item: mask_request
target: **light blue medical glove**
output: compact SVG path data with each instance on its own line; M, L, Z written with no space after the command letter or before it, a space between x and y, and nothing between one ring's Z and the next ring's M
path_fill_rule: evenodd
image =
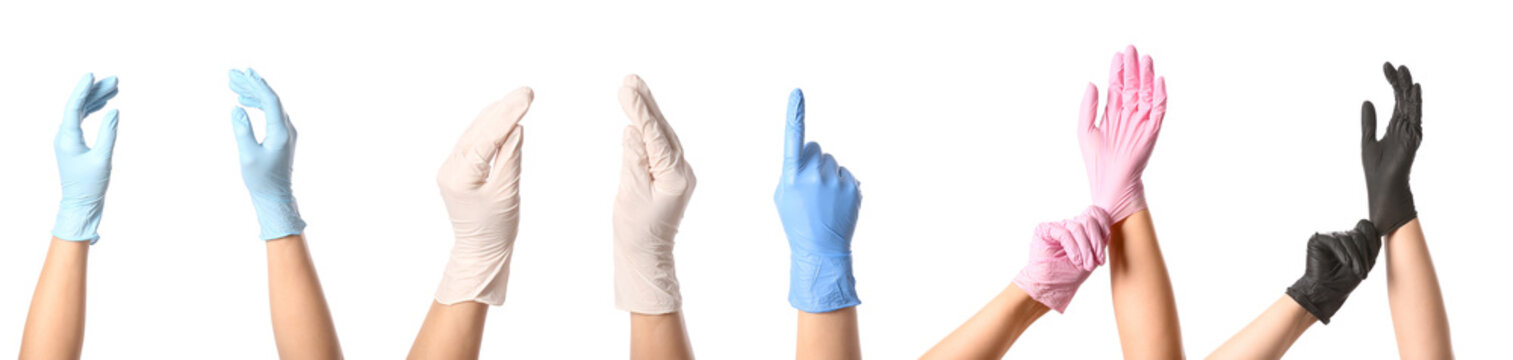
M855 289L850 248L861 202L859 183L847 169L838 165L833 156L822 152L819 143L804 143L805 106L802 91L796 88L791 94L788 108L783 170L774 198L791 250L790 304L799 310L812 313L828 312L861 304Z
M249 69L245 71L230 70L230 87L239 96L238 101L243 106L260 109L266 116L266 129L262 144L258 143L254 136L248 115L242 107L233 107L232 122L240 156L243 179L250 193L260 226L260 237L265 241L302 233L306 223L301 219L291 187L292 168L297 132L282 108L279 98L269 86L255 71Z
M63 119L54 142L55 151L62 188L60 204L52 234L57 238L70 241L89 241L92 246L99 238L97 228L101 217L110 176L112 154L117 134L118 110L110 110L99 127L94 148L87 147L83 138L81 124L82 120L92 113L102 109L109 100L117 95L117 77L108 77L96 83L93 74L86 74L78 83L67 103Z

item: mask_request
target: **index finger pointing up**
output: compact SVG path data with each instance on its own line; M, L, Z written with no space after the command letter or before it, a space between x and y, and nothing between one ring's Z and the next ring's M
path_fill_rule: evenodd
M805 108L804 97L801 89L795 89L791 92L787 109L784 152L784 172L788 173L797 169L801 161L801 156L805 138Z

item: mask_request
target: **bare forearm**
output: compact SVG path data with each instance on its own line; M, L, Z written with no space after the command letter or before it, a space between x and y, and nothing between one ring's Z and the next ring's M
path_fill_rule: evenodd
M631 359L693 359L692 351L681 312L654 315L630 313L631 327Z
M81 356L85 322L85 304L87 261L89 241L68 241L53 237L32 300L25 325L19 359L77 359Z
M1283 295L1261 315L1208 356L1209 359L1230 359L1255 358L1280 359L1290 347L1317 319L1300 306L1290 297Z
M408 356L409 359L477 359L479 354L486 317L489 308L487 304L470 301L449 305L444 305L433 301L425 320Z
M1168 359L1183 357L1182 352L1178 317L1172 288L1162 254L1156 238L1149 211L1141 210L1112 227L1109 250L1111 291L1123 352L1126 358L1157 358Z
M1022 290L1011 284L976 314L926 353L922 358L927 359L996 358L1002 358L1021 334L1035 321L1049 311L1048 307L1034 300Z
M1447 316L1435 270L1419 221L1415 218L1388 235L1387 246L1387 284L1390 307L1400 355L1404 358L1434 358L1447 359L1453 357Z
M266 241L267 250L270 300L274 333L281 359L334 359L342 357L340 347L332 319L315 269L302 235L292 235L287 237Z
M798 334L796 359L861 359L856 307L848 307L843 309L822 313L810 313L798 310Z

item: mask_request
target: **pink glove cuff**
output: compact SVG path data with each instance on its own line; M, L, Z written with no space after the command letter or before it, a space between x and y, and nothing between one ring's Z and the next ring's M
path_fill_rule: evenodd
M1143 182L1138 179L1118 189L1106 190L1108 197L1101 199L1095 199L1095 206L1107 209L1110 220L1109 225L1122 220L1135 213L1147 208L1143 190Z
M1077 290L1095 268L1105 263L1111 220L1109 213L1096 206L1090 206L1083 214L1071 219L1043 223L1037 226L1030 247L1030 261L1014 279L1014 283L1032 298L1062 314Z

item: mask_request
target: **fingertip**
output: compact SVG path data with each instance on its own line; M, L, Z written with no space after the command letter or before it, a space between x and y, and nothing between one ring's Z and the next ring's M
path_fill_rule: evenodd
M528 110L534 99L534 93L532 88L523 86L514 90L509 94L506 97L508 104L514 107L520 107Z
M637 88L641 86L645 82L636 74L629 74L622 80L622 86L626 87Z
M787 117L790 125L803 125L805 118L805 100L801 89L795 88L790 94Z
M233 120L239 122L249 122L248 115L245 110L241 107L233 107L231 111L231 115Z
M117 76L108 76L98 82L100 88L110 89L111 92L116 91L114 90L118 85L119 80Z
M633 123L638 124L642 123L641 117L637 108L640 102L640 96L633 86L626 85L619 90L618 97L623 111L629 120ZM631 81L627 78L627 82Z

